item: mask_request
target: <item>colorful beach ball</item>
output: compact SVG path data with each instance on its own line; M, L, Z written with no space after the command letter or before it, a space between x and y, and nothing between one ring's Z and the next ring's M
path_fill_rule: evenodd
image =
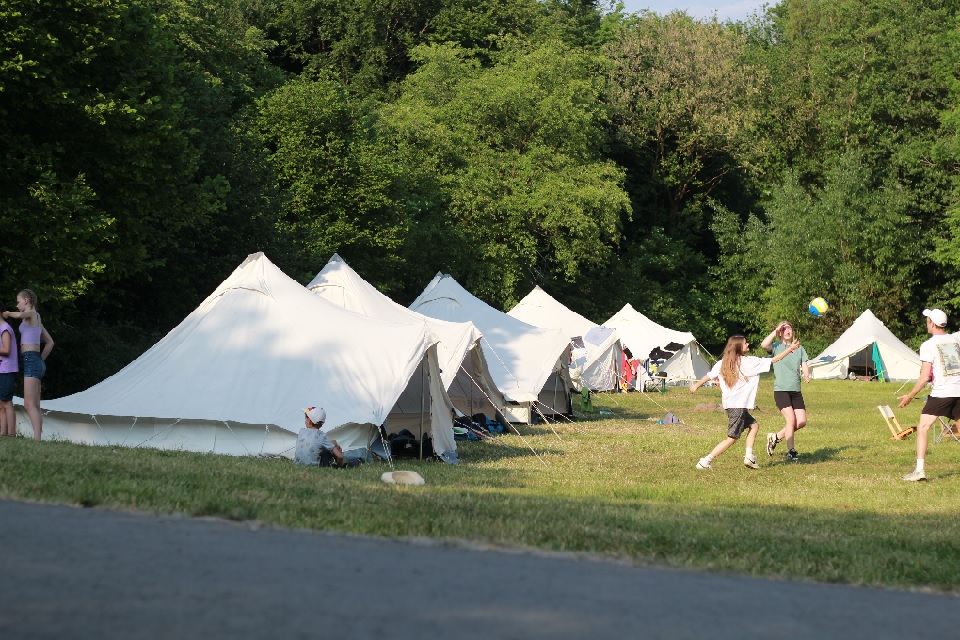
M814 316L820 316L826 313L830 307L828 303L822 296L812 299L809 305L809 312Z

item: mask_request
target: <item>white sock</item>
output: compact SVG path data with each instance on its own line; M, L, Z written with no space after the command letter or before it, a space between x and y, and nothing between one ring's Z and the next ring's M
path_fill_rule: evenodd
M916 466L916 470L919 471L924 471L924 459L922 458L918 458L917 461Z
M703 458L707 463L712 462L713 458L713 456L709 454L708 454Z
M747 447L746 450L745 457L749 458L753 458L754 457L754 453L753 448Z

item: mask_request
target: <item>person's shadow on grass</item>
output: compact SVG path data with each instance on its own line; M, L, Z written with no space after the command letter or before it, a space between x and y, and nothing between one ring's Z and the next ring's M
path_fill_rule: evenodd
M864 445L851 445L843 447L829 447L817 449L808 453L801 453L797 462L790 462L783 460L784 464L811 463L818 463L828 461L836 458L843 452L849 450L858 450L862 451L868 448Z

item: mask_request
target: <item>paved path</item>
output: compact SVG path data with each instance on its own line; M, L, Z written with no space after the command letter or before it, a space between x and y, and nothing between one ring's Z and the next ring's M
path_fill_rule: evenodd
M397 638L466 640L599 638L732 639L771 638L916 639L960 637L960 598L944 595L789 582L655 568L638 568L614 562L561 555L479 550L449 545L335 535L216 521L0 501L0 637L4 640L98 638L339 638L350 640Z

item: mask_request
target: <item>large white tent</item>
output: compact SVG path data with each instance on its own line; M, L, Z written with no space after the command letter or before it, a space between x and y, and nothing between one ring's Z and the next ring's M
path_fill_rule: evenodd
M921 366L920 356L901 341L868 309L861 314L841 336L808 364L811 370L811 377L817 379L847 378L852 369L873 371L876 376L882 371L887 381L902 381L915 380L919 377ZM877 367L875 353L879 357L880 367Z
M571 380L578 391L584 386L593 391L610 391L617 388L622 364L622 351L619 335L615 329L600 326L568 308L547 293L540 286L536 287L507 313L511 316L536 327L558 329L571 339L581 338L584 346L574 348L570 371Z
M493 378L506 401L507 418L512 422L531 422L534 412L538 411L546 415L557 413L569 413L571 409L569 390L570 386L568 370L570 340L561 330L534 327L491 307L468 292L452 276L438 273L409 308L426 316L454 322L472 321L483 333L481 343Z
M166 336L121 371L85 391L44 403L44 438L58 438L81 443L137 446L242 455L253 454L292 456L297 432L303 427L303 408L321 404L328 414L325 429L350 455L363 456L369 450L382 450L379 424L393 432L406 427L417 436L432 434L434 449L450 462L456 459L451 417L452 407L442 386L435 346L437 339L425 325L391 323L356 314L312 294L259 253L251 255L214 292ZM17 420L22 431L31 428L25 418Z
M701 347L692 333L673 330L658 324L636 310L628 303L602 325L618 330L623 347L630 349L634 356L642 361L646 360L654 349L674 351L666 347L671 344L681 346L660 368L660 373L666 373L669 378L675 381L689 381L699 379L711 369L703 354Z
M335 304L360 314L393 322L421 325L425 323L440 340L437 349L443 383L454 406L467 416L482 413L495 419L504 412L504 400L491 375L480 345L482 333L472 322L450 322L422 315L395 302L367 282L338 255L334 255L307 286L310 291Z

